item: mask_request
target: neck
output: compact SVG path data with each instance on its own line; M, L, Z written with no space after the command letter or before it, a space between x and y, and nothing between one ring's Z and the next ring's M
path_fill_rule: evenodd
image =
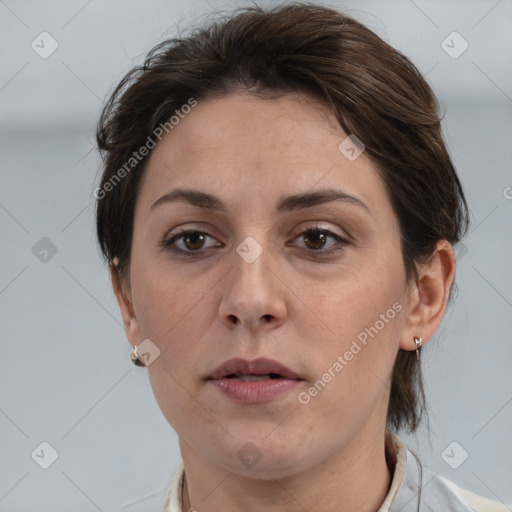
M392 464L393 454L386 456L385 440L383 435L381 440L372 439L371 443L362 443L357 440L351 444L355 449L343 449L305 471L277 479L257 479L239 475L199 457L188 445L180 440L186 475L183 493L183 512L194 510L201 512L210 512L218 510L225 512L233 512L241 510L258 510L264 512L301 512L305 510L316 510L324 512L347 512L355 510L362 512L375 512L379 509L387 494L390 486L393 472Z

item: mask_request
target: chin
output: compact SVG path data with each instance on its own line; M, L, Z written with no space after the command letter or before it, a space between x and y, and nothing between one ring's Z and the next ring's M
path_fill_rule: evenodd
M230 427L230 433L234 436L226 439L227 443L223 447L218 445L218 449L225 450L221 453L217 453L217 461L228 470L236 474L258 479L267 480L289 476L301 470L310 458L307 453L308 447L289 432L283 429L279 436L277 432L280 427L273 431L276 427L275 422L270 429L255 425L251 428L235 429Z
M286 478L295 474L303 469L301 466L305 463L297 458L297 454L290 454L287 456L276 454L263 456L252 463L240 461L237 452L233 457L228 459L223 465L226 469L235 474L249 478L261 480L270 480Z

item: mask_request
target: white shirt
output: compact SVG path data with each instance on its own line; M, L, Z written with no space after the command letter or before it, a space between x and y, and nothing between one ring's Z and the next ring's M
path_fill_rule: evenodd
M401 439L394 434L388 431L386 441L388 452L395 458L395 470L389 491L384 501L377 512L510 512L509 508L503 504L485 498L457 486L446 478L424 466L413 452L409 451ZM174 474L166 494L163 512L184 512L181 507L184 466L182 462Z

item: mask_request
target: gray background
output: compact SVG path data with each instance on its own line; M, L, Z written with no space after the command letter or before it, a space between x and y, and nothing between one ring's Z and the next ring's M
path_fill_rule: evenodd
M0 199L1 256L0 275L0 323L2 347L0 362L0 511L161 511L164 494L173 472L181 460L176 436L155 403L145 369L138 369L129 362L130 346L124 336L120 315L95 242L93 190L97 183L100 161L93 144L95 124L108 91L155 44L213 8L241 6L249 2L163 1L32 1L0 0L0 144L1 154ZM461 485L512 506L512 394L511 363L512 273L511 269L512 173L512 1L396 1L333 2L329 5L348 11L406 54L427 77L445 110L444 133L469 199L472 216L471 234L457 251L460 257L457 278L460 290L455 304L450 307L436 339L426 346L424 361L430 407L430 436L424 426L410 443L430 466ZM470 46L457 59L447 54L440 43L457 30ZM44 60L30 46L46 30L60 46ZM38 464L51 461L51 449L40 443L47 441L59 456L47 470ZM40 253L48 244L50 239L57 252ZM461 40L454 40L452 52L460 48ZM469 456L456 470L451 467L459 464L467 452Z

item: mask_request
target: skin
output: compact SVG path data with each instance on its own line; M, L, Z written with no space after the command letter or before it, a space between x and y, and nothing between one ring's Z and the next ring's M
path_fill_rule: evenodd
M441 240L431 261L418 267L419 281L407 281L399 245L399 224L382 180L364 152L351 162L337 148L347 136L328 109L305 95L289 94L277 99L263 99L237 92L223 97L201 101L153 150L137 198L130 266L124 282L112 267L112 283L120 306L128 339L133 347L148 337L162 352L148 368L153 391L163 414L178 434L187 480L184 511L192 507L200 512L252 510L290 512L307 511L376 511L388 492L392 476L386 462L384 441L391 372L398 349L415 350L413 336L421 336L425 345L442 321L455 271L453 246ZM304 378L296 390L262 404L238 404L225 397L206 379L221 362L236 356L248 358L267 357L280 361ZM348 350L358 334L374 324L397 302L403 307L308 404L301 404L296 396L313 385ZM281 214L274 211L280 197L329 187L339 189L361 200L369 209L337 200ZM168 202L149 211L155 200L177 187L196 189L213 194L226 203L227 213L209 211L183 202ZM209 234L203 240L182 238L173 247L190 252L201 249L199 256L181 257L158 245L181 226ZM257 240L263 252L249 264L235 250L248 235ZM250 441L262 457L253 467L244 467L236 453ZM342 245L332 238L310 240L305 232L313 227L326 228L349 242ZM333 247L340 250L330 255L314 256Z

